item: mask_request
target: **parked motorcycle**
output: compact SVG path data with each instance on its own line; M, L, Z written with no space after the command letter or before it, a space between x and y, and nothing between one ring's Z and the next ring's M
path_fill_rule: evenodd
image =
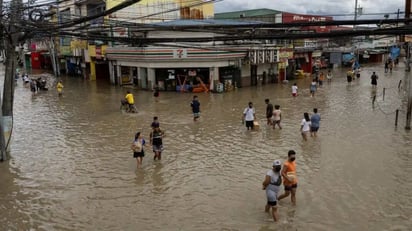
M41 90L46 91L48 90L47 86L47 82L46 80L41 78L42 77L40 77L36 79L37 89L37 91Z

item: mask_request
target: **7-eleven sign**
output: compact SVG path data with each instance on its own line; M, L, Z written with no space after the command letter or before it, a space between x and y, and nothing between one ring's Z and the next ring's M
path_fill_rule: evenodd
M183 58L187 58L187 49L181 48L177 49L174 49L173 52L173 58L179 59Z

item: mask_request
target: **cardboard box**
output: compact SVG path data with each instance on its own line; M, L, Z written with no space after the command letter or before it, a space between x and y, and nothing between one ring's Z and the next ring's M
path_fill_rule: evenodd
M260 129L260 125L259 122L255 121L254 122L253 121L254 125L253 129L255 130L259 130Z

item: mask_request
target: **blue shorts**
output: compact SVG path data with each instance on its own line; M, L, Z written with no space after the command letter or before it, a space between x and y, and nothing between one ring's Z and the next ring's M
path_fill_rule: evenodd
M311 128L311 132L317 132L319 129L319 127L311 127L310 130Z

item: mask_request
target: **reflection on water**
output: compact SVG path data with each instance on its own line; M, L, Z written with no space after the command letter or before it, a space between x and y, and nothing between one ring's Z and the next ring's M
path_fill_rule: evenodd
M324 84L313 98L309 97L310 79L296 81L300 90L299 97L291 98L291 83L244 88L225 94L198 94L202 113L199 122L193 122L189 104L193 95L170 92L162 92L157 103L150 92L135 90L135 96L139 114L127 114L119 111L120 101L127 89L73 78L63 78L64 96L59 98L53 89L33 96L19 81L16 88L14 128L10 162L0 164L1 195L2 199L0 224L1 230L121 230L194 230L408 230L412 225L412 201L409 193L412 188L410 151L411 134L400 128L404 125L405 113L400 112L399 129L394 128L394 111L402 107L404 94L396 88L399 80L404 78L404 72L400 67L391 75L381 73L376 93L371 89L369 77L371 72L382 68L364 67L361 78L347 85L344 71L335 70L333 84ZM265 194L260 185L273 159L285 159L288 149L296 149L299 184L296 207L291 206L289 199L280 201L280 222L274 225L269 215L264 213ZM147 147L142 169L137 169L129 147L136 131L141 131L148 138L153 116L159 116L162 129L166 131L162 162L154 161L151 148ZM318 108L322 117L319 136L304 142L299 131L303 112L311 112L314 107ZM283 130L267 128L265 121L265 98L270 98L272 103L281 105ZM241 122L241 114L249 101L254 102L261 127L259 131L248 132ZM381 94L383 86L387 88L384 101ZM376 94L377 98L374 108L371 97Z

